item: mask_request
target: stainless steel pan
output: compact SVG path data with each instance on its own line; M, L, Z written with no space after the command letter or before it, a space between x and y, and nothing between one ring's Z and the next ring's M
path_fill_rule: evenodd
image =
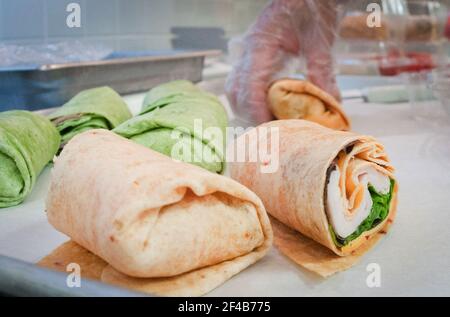
M189 52L171 51L162 53L154 52L115 52L112 57L104 60L89 62L41 65L37 67L0 69L0 110L18 109L35 110L60 106L80 91L84 89L107 85L114 89L120 94L127 94L147 90L163 82L176 79L186 79L196 82L202 81L202 73L205 57L220 55L220 51L214 50Z

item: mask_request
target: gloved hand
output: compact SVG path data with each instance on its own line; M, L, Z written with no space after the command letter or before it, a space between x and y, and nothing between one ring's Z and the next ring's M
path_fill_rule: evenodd
M242 39L240 56L234 64L233 69L228 78L225 89L229 100L235 112L241 117L253 122L259 123L269 121L272 117L266 103L266 97L269 86L272 81L280 77L280 73L290 61L305 58L307 69L307 79L339 99L340 99L339 91L336 85L332 52L332 46L337 30L337 0L273 0L262 12L256 22L250 28Z

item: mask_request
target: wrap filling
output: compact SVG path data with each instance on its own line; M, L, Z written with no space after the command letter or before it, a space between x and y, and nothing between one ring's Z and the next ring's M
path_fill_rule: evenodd
M392 167L388 165L387 158L381 145L374 142L360 143L352 145L340 152L334 163L328 171L325 201L331 236L337 247L345 246L365 232L374 228L385 220L389 213L389 209L393 194L395 182L392 176Z

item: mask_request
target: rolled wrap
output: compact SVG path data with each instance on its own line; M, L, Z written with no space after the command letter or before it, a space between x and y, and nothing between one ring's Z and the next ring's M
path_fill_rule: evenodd
M225 167L224 158L224 149L227 121L226 111L220 102L214 95L204 92L188 81L181 80L167 83L156 87L149 91L145 98L140 115L122 124L113 131L118 134L154 150L178 160L194 164L215 173L222 173Z
M69 142L55 162L47 202L47 214L49 222L58 230L66 234L75 242L109 264L98 277L104 281L165 295L200 295L209 291L265 255L272 241L272 233L265 209L258 197L242 185L226 177L214 174L192 165L174 161L167 157L105 130L91 130L75 137ZM55 268L51 263L64 263L57 255L66 252L67 246L40 262ZM90 260L89 267L98 267L98 261ZM71 260L78 263L76 254L81 254L78 249Z
M48 162L52 159L59 147L60 141L60 137L58 132L48 119L40 115L25 111L9 111L0 113L0 208L13 206L21 203L31 191L35 183L38 176Z
M268 96L268 104L271 111L277 119L302 119L318 123L326 127L337 130L350 130L350 121L344 112L338 101L332 96L313 84L307 81L295 79L281 79L274 82L269 89Z
M105 86L82 91L75 96L60 108L49 116L49 117L56 126L62 137L62 146L74 136L87 130L100 128L107 129L112 129L119 125L123 122L131 118L132 116L126 104L118 94L113 89Z
M230 163L230 176L245 185L256 193L262 200L268 212L273 218L272 224L274 229L275 244L285 254L301 265L321 275L326 276L349 267L386 232L393 220L396 212L397 183L394 179L393 170L382 145L371 137L328 129L314 123L303 120L280 120L264 124L257 128L258 133L268 133L268 128L279 128L279 168L273 173L261 173L260 166L261 162ZM392 180L391 197L388 202L389 208L387 215L384 219L373 216L375 221L367 217L372 227L357 227L368 229L354 235L344 246L336 238L336 231L332 224L330 216L340 216L330 212L327 195L332 172L338 170L341 175L335 192L342 199L346 220L358 216L358 209L366 199L375 199L367 196L366 186L363 182L364 176L373 168ZM237 146L243 146L246 142L236 142ZM239 137L245 139L250 132ZM372 208L379 202L374 200ZM237 151L246 151L238 148Z

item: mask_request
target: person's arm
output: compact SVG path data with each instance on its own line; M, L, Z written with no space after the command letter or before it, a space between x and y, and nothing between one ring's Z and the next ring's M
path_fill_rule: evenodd
M339 99L339 92L336 85L332 52L332 47L337 31L337 4L341 1L335 0L324 0L320 1L308 0L274 0L263 10L256 22L252 25L243 38L242 54L235 64L226 84L226 92L230 102L239 116L258 122L263 122L272 119L266 104L266 96L269 85L291 60L304 57L307 65L307 76L312 82L333 95Z

